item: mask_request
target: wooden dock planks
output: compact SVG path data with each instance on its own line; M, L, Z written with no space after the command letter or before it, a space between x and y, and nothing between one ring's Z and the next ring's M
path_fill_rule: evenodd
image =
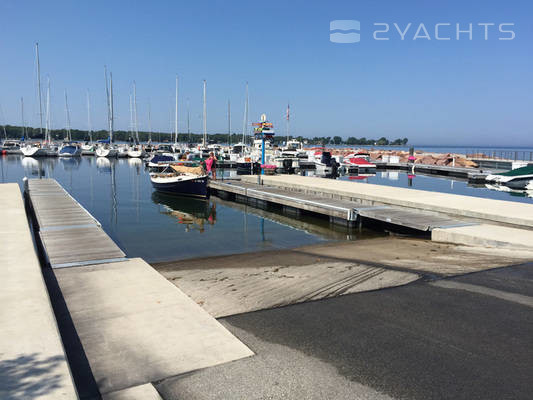
M84 265L123 260L126 255L102 229L99 222L72 197L53 179L30 179L27 183L27 191L35 216L35 220L41 242L50 265L55 268Z

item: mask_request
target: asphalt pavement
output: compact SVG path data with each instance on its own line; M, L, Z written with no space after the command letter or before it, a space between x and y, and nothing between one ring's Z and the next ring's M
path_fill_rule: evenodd
M438 399L533 399L533 263L497 269L434 282L419 281L406 286L350 295L228 317L220 320L225 326L257 354L253 357L163 380L155 385L164 399L411 399L419 400Z

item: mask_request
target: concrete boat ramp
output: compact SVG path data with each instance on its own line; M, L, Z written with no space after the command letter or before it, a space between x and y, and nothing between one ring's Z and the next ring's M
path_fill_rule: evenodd
M0 210L2 222L0 248L1 265L0 274L6 288L2 292L0 352L0 399L38 398L47 399L98 399L160 399L150 382L249 356L254 353L204 310L143 260L125 258L123 253L101 229L99 223L54 180L29 180L26 185L28 202L32 211L36 239L45 261L52 267L41 270L34 247L22 197L17 184L0 185ZM59 211L62 207L66 210L65 215Z

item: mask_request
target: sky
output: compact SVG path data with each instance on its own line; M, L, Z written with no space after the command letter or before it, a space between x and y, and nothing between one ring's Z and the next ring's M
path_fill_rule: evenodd
M184 1L36 1L2 0L0 4L0 124L21 125L20 97L24 98L26 123L33 126L39 126L34 42L39 42L44 106L48 77L51 83L51 124L54 129L66 127L64 92L68 92L71 126L82 130L88 127L86 92L90 93L91 121L93 129L105 129L107 125L104 65L113 73L116 129L130 129L129 96L136 81L139 130L148 130L148 109L150 104L153 131L173 131L175 78L179 76L179 132L187 132L187 100L190 105L190 128L194 133L202 130L202 81L207 80L207 133L228 132L227 109L230 100L232 132L242 133L245 97L245 82L249 82L250 122L258 120L263 112L273 122L278 135L286 135L286 107L290 103L290 134L308 137L319 136L408 138L411 144L430 145L533 146L533 21L533 3L529 0L486 0L482 2L450 0L443 2L385 0L381 1ZM359 35L359 43L338 43L330 41L330 22L336 20L358 20L360 30L350 31ZM457 34L457 23L463 32L472 24L472 40L468 32Z

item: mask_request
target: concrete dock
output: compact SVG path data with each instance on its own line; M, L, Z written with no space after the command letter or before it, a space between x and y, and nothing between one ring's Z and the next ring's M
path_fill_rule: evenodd
M475 183L484 183L489 174L494 173L503 172L511 168L502 169L502 167L494 166L489 169L485 168L472 168L448 166L444 166L429 164L397 163L378 161L372 161L378 169L410 171L416 173L420 173L428 175L448 176L463 179Z
M129 259L101 228L99 222L93 217L54 180L29 180L26 185L28 201L31 206L37 242L45 262L53 268L45 268L44 272L60 328L64 334L65 349L81 399L93 399L102 395L105 399L156 399L158 395L150 383L172 376L250 356L254 353L197 304L140 258ZM64 206L65 216L61 211Z
M2 286L0 293L0 399L78 399L46 287L41 272L41 267L35 250L22 196L18 185L14 183L0 184L0 279Z
M533 229L533 205L522 203L427 191L370 184L292 175L280 175L276 176L262 176L261 181L263 185L298 193L302 193L337 199L341 201L351 201L370 206L398 206L421 212L425 211L447 215L453 218L462 218L472 219L491 224L504 224L523 229ZM257 184L258 176L242 176L242 182Z
M245 202L251 205L260 206L271 204L281 205L285 211L296 215L302 211L311 212L329 217L331 222L342 225L353 226L359 221L361 217L409 228L424 232L439 228L461 226L470 223L460 220L451 218L447 216L439 216L425 212L415 211L406 207L376 206L344 199L333 198L322 193L306 193L290 191L286 189L255 183L234 181L230 182L210 181L210 187L211 191L223 197L230 194L238 201Z

